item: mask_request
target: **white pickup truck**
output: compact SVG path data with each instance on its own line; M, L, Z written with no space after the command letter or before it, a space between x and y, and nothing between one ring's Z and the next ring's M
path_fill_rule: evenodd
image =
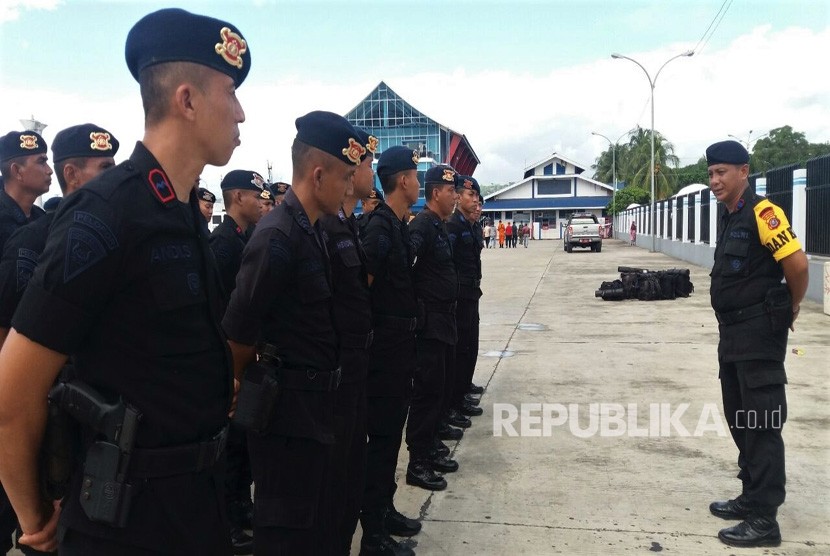
M590 247L591 251L600 252L602 245L602 239L600 231L601 225L595 215L587 213L574 213L570 217L566 225L564 233L564 250L570 253L574 247Z

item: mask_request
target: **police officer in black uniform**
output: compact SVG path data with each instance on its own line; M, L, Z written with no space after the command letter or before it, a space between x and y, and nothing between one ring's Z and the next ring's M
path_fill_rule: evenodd
M13 314L18 305L45 245L54 210L45 205L61 201L59 197L54 197L44 205L45 215L16 230L6 243L0 262L0 347L4 341L10 327ZM115 164L113 157L118 149L118 141L104 129L90 123L68 128L59 132L51 146L59 184L64 195L71 193L97 175ZM26 554L43 554L26 545L17 545ZM11 507L6 499L6 511L11 513Z
M784 446L781 431L787 416L785 358L788 332L797 316L808 284L807 259L781 208L753 192L747 183L749 154L736 140L712 144L706 151L711 192L726 209L721 219L711 278L711 302L719 324L720 337L718 355L725 416L738 451L739 478L743 484L742 493L734 499L710 504L711 513L724 519L742 520L738 525L721 530L718 535L721 541L732 546L778 546L782 540L775 514L785 498Z
M211 233L209 243L216 260L224 290L225 305L229 300L236 283L236 277L241 265L243 250L249 238L249 229L259 221L261 213L260 206L261 199L270 198L270 191L266 189L264 180L260 174L247 170L233 170L224 176L220 184L226 213L222 221ZM227 447L227 462L226 487L228 514L231 527L231 543L234 554L251 554L253 550L253 539L243 530L252 528L253 504L251 500L251 486L252 480L245 431L231 423Z
M52 146L52 152L59 185L64 196L74 192L103 171L115 165L114 156L118 151L119 143L115 137L103 128L94 124L82 124L62 130L56 136ZM54 212L46 211L44 216L14 232L6 244L0 262L0 347L8 332L12 317L44 248Z
M220 465L233 390L230 354L220 327L220 285L195 192L195 181L204 164L225 165L238 143L238 125L245 117L233 91L245 78L252 63L246 41L231 23L168 8L143 17L131 30L126 45L127 65L140 84L145 108L145 135L127 161L101 175L64 200L56 215L42 256L12 322L12 328L0 354L0 378L7 387L0 391L0 479L7 488L24 534L19 541L40 550L53 550L60 539L61 555L174 553L226 555L230 552ZM99 437L84 425L83 462L75 472L62 510L42 504L38 491L36 456L46 413L46 396L68 354L72 355L77 378L124 412L112 414L120 425L118 436Z
M201 212L207 223L211 223L215 201L216 203L216 196L207 189L203 187L199 187L197 191L197 196L199 203Z
M321 215L337 214L364 151L355 129L342 116L317 110L296 120L297 134L292 147L293 181L283 203L261 220L243 254L242 266L223 322L234 356L234 370L243 382L236 418L253 413L246 392L263 384L278 383L279 397L270 407L256 413L256 421L263 424L249 434L248 441L255 487L254 554L328 554L334 534L328 512L321 504L326 498L325 487L334 435L333 420L334 395L340 380L338 337L333 317L331 266L319 222ZM259 353L261 363L245 370Z
M367 386L368 409L367 414L368 440L365 488L360 519L362 528L361 554L408 555L413 551L393 540L389 535L412 536L421 531L420 523L404 516L395 509L393 500L396 489L395 471L411 394L411 385L415 367L415 333L418 311L411 271L413 259L406 216L410 208L418 199L420 188L417 169L418 153L404 146L392 146L381 153L377 166L377 172L386 200L362 219L365 223L361 233L369 273L374 337L370 353Z
M341 381L337 391L334 410L335 424L335 443L332 453L328 507L334 530L334 553L348 555L358 519L364 489L366 457L366 381L370 346L373 338L370 301L365 255L359 237L357 223L353 212L359 200L367 195L373 186L374 176L372 165L378 139L357 128L360 143L366 149L355 172L353 184L337 214L322 216L321 223L331 264L333 289L333 317L339 340L339 363L341 367Z
M449 419L451 423L460 421L459 416L478 416L484 412L466 397L470 388L478 354L479 322L479 300L482 294L480 287L481 279L481 265L482 235L476 216L480 201L480 190L478 182L470 176L457 175L456 189L459 199L456 210L447 223L447 227L459 284L459 290L456 314L458 341L455 347L455 379L448 402L450 414Z
M0 196L0 250L16 229L42 216L45 212L35 204L35 199L48 191L51 181L52 170L48 164L47 144L40 135L32 131L13 131L0 138Z
M439 165L428 170L425 175L425 188L426 206L409 225L411 246L416 259L413 268L413 280L423 320L417 333L417 364L413 382L413 393L406 433L406 440L410 456L406 479L407 484L431 490L444 490L448 482L434 472L455 472L458 468L458 463L446 456L435 453L435 440L439 433L439 426L445 407L445 400L454 382L452 377L454 348L457 338L455 316L458 282L450 243L445 222L452 214L457 198L455 187L456 171L449 166Z
M274 195L274 205L277 206L283 202L285 196L291 185L284 182L277 182L272 185L272 191Z
M261 216L260 201L265 198L270 199L270 192L265 186L265 182L261 175L253 171L245 170L233 170L222 178L221 187L226 213L222 221L212 232L210 238L210 245L216 259L228 301L235 286L236 276L240 268L243 250L248 240L248 230L258 222Z

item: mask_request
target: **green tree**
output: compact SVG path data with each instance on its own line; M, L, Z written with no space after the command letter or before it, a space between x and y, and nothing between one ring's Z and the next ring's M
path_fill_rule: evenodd
M618 191L615 198L610 199L606 208L607 212L612 215L619 213L625 210L627 206L633 203L640 204L645 204L650 202L650 191L634 186L629 185Z
M690 184L699 183L704 185L708 184L708 165L705 157L701 157L696 163L681 167L675 171L677 192L683 187Z
M608 149L602 152L591 167L594 171L594 179L610 184L613 182L614 176L613 162L616 164L616 178L618 182L627 182L624 171L629 150L628 144L617 144L614 150L617 152L613 153L610 144Z
M650 130L640 128L632 134L628 146L629 150L624 169L627 184L650 191L651 149L651 141ZM679 165L679 159L674 153L674 145L655 130L654 152L655 168L655 194L658 199L666 198L676 191L676 177L673 171Z
M757 141L753 149L750 163L752 172L765 172L771 169L795 163L802 163L811 157L813 152L812 145L808 142L804 133L795 131L788 124L770 131L767 137L762 138Z

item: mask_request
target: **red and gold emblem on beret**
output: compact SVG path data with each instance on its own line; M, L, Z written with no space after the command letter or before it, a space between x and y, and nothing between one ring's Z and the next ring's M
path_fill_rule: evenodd
M767 224L767 225L770 230L774 230L778 228L780 224L780 221L775 214L774 207L767 207L762 210L759 215Z
M418 162L419 164L420 158L417 151L413 150L412 160L417 166Z
M253 172L255 173L252 173L252 178L251 183L257 187L259 189L264 189L265 182L262 176L257 173Z
M22 134L20 137L20 147L24 149L31 150L37 149L39 147L38 142L38 137L34 135Z
M373 189L369 192L368 199L376 199L378 198L377 191L374 189Z
M374 155L376 152L379 144L379 140L374 136L370 135L368 141L366 145L366 150Z
M474 189L473 188L473 184L471 180L467 179L465 179L463 183L463 188L470 190Z
M259 197L264 200L272 200L271 194L269 190L265 189L263 189L260 193Z
M90 146L91 150L106 151L112 150L112 146L110 142L111 137L109 133L103 132L91 132L90 135L91 142Z
M360 163L360 159L366 151L354 138L349 138L349 146L343 149L342 150L342 154L348 158L352 162L356 164Z
M445 169L443 173L442 179L445 181L450 182L454 182L455 180L455 173L453 170L449 169Z
M240 69L244 66L242 57L247 50L247 43L242 37L227 27L223 27L220 31L220 37L223 41L215 45L215 50L227 63Z

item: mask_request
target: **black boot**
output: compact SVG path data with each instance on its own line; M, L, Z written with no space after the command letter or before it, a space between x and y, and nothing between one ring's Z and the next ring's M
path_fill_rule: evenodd
M414 519L409 518L398 512L391 502L387 507L387 509L384 520L384 525L388 533L395 536L410 537L415 535L420 532L422 526L420 522Z
M375 535L364 535L361 540L360 556L414 556L415 552L410 548L399 543L387 535L373 534Z
M751 514L751 509L746 504L742 496L740 496L733 500L719 501L712 502L709 507L711 513L716 516L723 519L730 520L734 519L741 520L746 518Z
M473 394L479 395L483 394L484 390L484 387L475 385L471 383L471 387L469 388L468 393Z
M480 399L469 393L468 393L466 394L465 394L463 399L464 403L475 406L479 406L480 402Z
M450 448L439 439L435 437L432 452L440 456L448 456L450 453Z
M441 456L436 453L431 454L430 466L435 471L445 473L458 471L459 465L456 460L454 460L447 456Z
M459 410L462 415L470 417L475 416L479 416L483 414L483 409L475 405L464 402L463 401Z
M440 440L460 440L463 436L463 430L451 427L445 423L442 423L439 427L437 433L437 438Z
M471 420L463 415L457 410L451 409L449 412L447 419L447 423L452 426L456 427L465 428L469 428L472 424Z
M779 526L774 516L754 514L735 526L723 529L718 534L718 538L724 543L731 546L744 547L779 546L781 542L781 536Z
M247 534L241 527L232 524L230 532L232 551L233 555L252 555L254 542L253 537Z
M430 461L427 459L419 461L413 461L409 463L406 475L406 483L410 485L419 487L427 490L438 491L446 489L448 482L433 471Z

